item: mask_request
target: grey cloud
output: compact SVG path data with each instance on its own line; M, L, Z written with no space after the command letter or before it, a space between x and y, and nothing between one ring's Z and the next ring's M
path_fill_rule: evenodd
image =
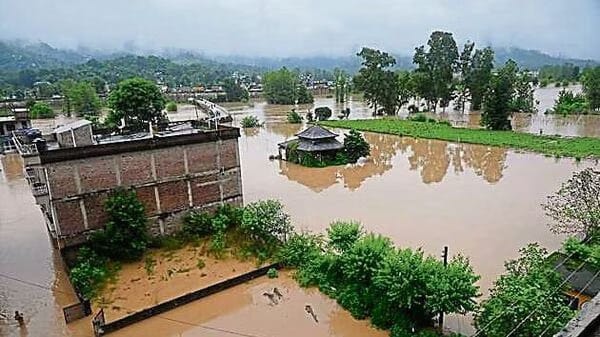
M224 0L218 1L196 0L0 0L0 38L38 40L62 47L75 47L79 45L105 49L118 49L131 42L144 49L170 47L203 51L210 54L227 54L267 56L347 55L364 44L403 54L411 54L414 47L424 43L431 31L440 29L454 32L458 41L473 40L477 43L537 49L556 55L600 59L600 45L597 33L600 29L600 0L431 0L427 1L409 0L330 1L324 0Z

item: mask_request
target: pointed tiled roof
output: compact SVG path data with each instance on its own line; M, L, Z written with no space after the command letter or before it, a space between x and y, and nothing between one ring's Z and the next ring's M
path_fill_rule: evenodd
M314 140L332 138L334 138L338 136L337 134L332 132L329 130L322 127L318 125L314 125L296 134L299 138Z

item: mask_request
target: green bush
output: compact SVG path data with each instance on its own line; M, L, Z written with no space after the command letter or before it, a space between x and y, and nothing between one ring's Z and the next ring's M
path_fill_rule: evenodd
M328 107L316 107L314 111L315 115L315 119L319 121L323 121L329 119L332 115L332 110Z
M120 261L127 261L140 259L146 250L150 240L148 235L146 215L143 204L139 201L135 192L121 189L114 192L106 201L105 207L108 214L109 220L105 228L96 232L91 236L90 241L92 247L98 254Z
M293 233L278 253L278 258L285 266L297 268L319 257L323 249L323 241L321 237L307 233Z
M166 110L169 112L176 112L178 109L178 107L176 103L172 101L171 101L166 104Z
M78 252L77 260L75 266L70 271L70 278L73 285L85 298L92 299L96 296L101 287L109 276L109 273L107 263L108 263L107 259L95 253L94 251L87 247L83 247Z
M413 116L409 116L407 119L411 121L418 122L426 122L428 121L428 117L424 114L420 113L418 113Z
M267 275L267 277L271 279L276 278L278 277L278 273L277 269L273 268L269 268L266 275Z
M205 212L189 211L183 218L183 222L182 233L189 238L199 238L208 235L212 233L212 217L209 213Z
M362 134L352 128L349 133L345 135L344 142L344 152L349 163L356 163L359 158L368 156L370 153L370 145L366 141L362 135Z
M340 252L344 252L351 248L361 237L363 233L362 227L359 222L351 221L334 221L327 229L327 233L329 241L329 245L334 249Z
M271 200L262 200L248 204L244 209L241 226L240 228L256 243L269 244L284 242L287 240L288 235L292 233L293 228L288 214L283 211L283 205L277 200L269 199Z
M297 124L301 123L303 118L302 117L300 114L295 111L295 109L292 109L287 115L287 119L288 123Z
M242 118L241 123L242 128L252 128L260 126L260 123L257 117L252 115L250 115Z
M559 92L559 95L555 102L553 109L554 113L566 114L577 113L586 113L590 110L589 105L584 95L580 94L573 94L573 92L564 89Z
M30 118L35 119L45 119L54 118L55 114L51 107L47 104L42 102L35 102L32 107L31 107L29 112Z

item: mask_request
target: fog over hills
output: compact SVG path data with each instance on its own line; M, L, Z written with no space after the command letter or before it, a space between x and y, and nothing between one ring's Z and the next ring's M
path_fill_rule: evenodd
M343 69L351 73L355 72L360 66L360 59L354 54L339 57L327 56L295 57L265 57L233 56L229 55L217 56L181 49L164 49L156 51L128 50L108 51L82 47L75 49L66 49L56 48L44 42L35 43L13 40L11 41L0 41L0 70L13 71L28 69L61 68L83 63L92 59L101 60L112 59L127 55L139 55L143 56L152 55L160 56L182 64L207 63L227 63L252 66L259 68L272 69L283 67L306 69L318 69L331 70L335 68ZM598 61L567 58L552 56L533 50L526 50L518 48L497 48L495 52L497 64L501 64L510 59L515 60L521 67L529 69L537 69L545 65L558 65L566 63L571 63L583 67L594 64L598 64ZM395 54L398 68L409 69L413 67L412 56Z

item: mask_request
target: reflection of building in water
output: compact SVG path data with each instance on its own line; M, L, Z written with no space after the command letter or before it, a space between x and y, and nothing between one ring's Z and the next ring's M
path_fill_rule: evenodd
M280 163L280 173L316 192L320 192L340 181L350 190L357 190L367 178L383 174L393 168L393 159L399 150L405 155L409 162L410 170L419 170L423 182L427 184L441 182L451 165L456 174L464 173L465 169L469 169L489 183L496 183L502 178L507 154L507 150L503 148L471 144L456 144L438 140L412 138L370 133L365 133L365 138L371 146L371 154L367 160L361 164L344 166L330 167L320 169L304 167L290 163Z
M365 133L365 138L371 146L371 154L367 160L362 164L347 166L333 166L322 168L310 168L288 162L280 161L280 174L286 175L291 180L296 181L316 192L320 192L330 187L340 180L343 181L345 187L351 190L357 190L366 179L373 176L381 175L393 167L391 162L400 146L402 138L393 136L379 134Z
M265 126L267 130L275 134L283 136L286 139L291 137L299 133L302 128L302 123L296 124L289 123L267 123Z

